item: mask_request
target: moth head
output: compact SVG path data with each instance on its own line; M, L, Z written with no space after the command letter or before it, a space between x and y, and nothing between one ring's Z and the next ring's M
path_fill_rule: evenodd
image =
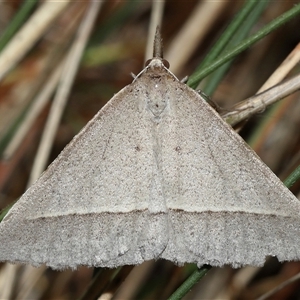
M155 57L151 59L146 60L145 67L152 68L164 68L169 69L170 65L168 61L162 58L158 57Z

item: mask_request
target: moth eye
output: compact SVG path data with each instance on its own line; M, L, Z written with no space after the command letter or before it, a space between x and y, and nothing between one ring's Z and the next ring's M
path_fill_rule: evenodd
M169 69L170 65L168 61L164 59L162 61L164 65L167 69Z
M164 66L168 69L169 69L170 65L168 61L164 59L162 59L162 62ZM152 59L148 59L145 63L145 67L147 67L153 59L152 57Z
M145 67L149 65L152 59L148 59L145 63Z

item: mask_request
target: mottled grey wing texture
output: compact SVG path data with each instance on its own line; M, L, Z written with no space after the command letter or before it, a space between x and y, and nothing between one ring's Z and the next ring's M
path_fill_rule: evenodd
M69 267L74 268L78 265L109 267L130 264L138 264L146 260L157 258L167 245L167 224L166 209L164 204L153 206L153 195L158 194L156 185L157 169L153 152L153 145L150 121L141 107L142 91L137 91L134 83L125 88L112 98L108 104L97 114L63 151L36 183L26 192L8 214L0 225L0 260L27 263L38 265L43 263L57 269Z
M145 260L163 258L170 260L180 265L189 262L219 266L227 264L237 267L244 265L262 266L267 255L275 255L281 260L295 260L300 258L300 204L292 194L245 143L198 94L180 82L163 67L161 60L154 58L140 76L131 84L118 93L73 140L36 183L25 193L0 225L0 260L36 264L44 263L54 268L76 267L80 265L107 267L141 263Z
M179 82L175 82L169 87L170 101L170 118L165 117L159 130L162 148L162 174L165 199L168 210L169 224L169 241L166 249L160 257L182 264L186 262L196 262L199 266L206 264L217 266L228 264L237 267L244 265L261 266L268 255L277 256L281 260L300 260L300 204L298 200L246 144L196 92Z

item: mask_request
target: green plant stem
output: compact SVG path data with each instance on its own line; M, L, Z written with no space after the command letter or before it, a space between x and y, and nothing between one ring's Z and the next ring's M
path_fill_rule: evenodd
M231 22L218 40L213 46L200 65L196 68L196 72L198 72L213 62L220 54L228 44L232 37L235 33L240 27L243 22L250 12L252 11L256 4L260 0L248 0L244 6Z
M297 4L291 9L285 13L278 17L260 30L256 33L240 43L235 47L231 50L226 53L222 57L218 59L213 63L201 71L193 74L188 81L188 85L193 88L197 87L199 81L215 70L219 67L243 51L248 48L256 42L276 29L296 16L300 13L300 4Z
M16 202L17 202L17 200L12 203L8 205L3 209L0 211L0 222L2 222L2 221L5 216Z
M268 4L268 1L258 1L253 9L246 15L242 14L244 18L242 23L238 29L233 33L230 41L229 41L224 49L224 52L231 49L243 40L248 36L250 31L261 15L265 8ZM231 60L224 64L211 74L203 87L204 93L211 95L217 87L232 64L235 59L231 59ZM198 84L198 88L200 88Z
M207 274L207 273L211 268L212 267L208 265L204 265L199 269L195 270L185 281L168 299L169 300L178 300L185 296L198 281Z
M300 180L300 164L286 179L284 182L284 183L289 189L296 181Z
M28 1L24 1L24 3L20 9L18 11L0 38L0 52L2 51L9 41L17 31L23 24L35 6L38 1L39 0L26 0Z

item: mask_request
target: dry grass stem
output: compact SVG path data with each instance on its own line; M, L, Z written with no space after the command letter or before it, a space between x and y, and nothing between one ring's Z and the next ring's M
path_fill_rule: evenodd
M156 29L157 26L161 27L162 20L164 8L165 1L163 0L161 1L152 1L152 6L150 22L146 48L145 57L144 61L146 62L149 58L152 58L153 50L153 42Z
M82 55L92 29L95 20L102 3L98 1L92 1L87 11L79 28L77 37L73 43L67 56L61 78L61 82L55 96L42 138L35 160L30 177L28 185L34 182L40 175L46 166L47 162L55 135L71 89Z
M43 3L39 8L27 22L14 37L4 50L0 53L0 82L5 76L22 58L33 46L36 42L45 32L49 26L63 11L67 7L71 1L68 0L55 2L48 0Z
M222 117L226 122L233 126L247 119L251 116L257 113L264 111L266 107L274 103L291 94L300 89L300 74L291 79L279 85L273 87L264 92L249 98L241 102L234 106L231 112L223 114Z
M211 26L229 3L225 1L200 1L194 10L192 14L186 22L182 27L177 35L173 40L166 51L165 56L169 62L171 71L175 74L179 73L197 47L203 40L209 30L210 30Z

